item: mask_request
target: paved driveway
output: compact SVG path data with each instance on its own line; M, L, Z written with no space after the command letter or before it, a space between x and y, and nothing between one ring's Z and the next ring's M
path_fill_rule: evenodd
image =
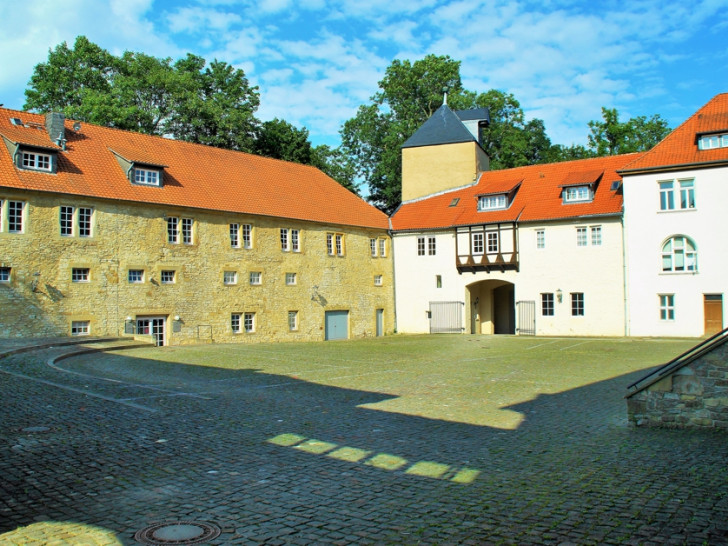
M728 544L728 437L725 433L632 429L626 425L623 389L644 371L529 400L510 408L526 416L515 430L448 421L363 407L387 400L386 394L330 386L248 370L187 367L167 362L128 363L128 356L94 355L53 362L64 347L0 358L1 433L0 458L0 544L138 544L134 534L155 523L192 522L193 533L205 521L221 531L206 544L564 544ZM147 533L160 544L185 543L177 539Z

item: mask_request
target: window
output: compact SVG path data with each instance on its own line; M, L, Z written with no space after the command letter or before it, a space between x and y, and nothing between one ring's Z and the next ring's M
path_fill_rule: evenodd
M182 240L183 244L190 245L193 243L193 220L190 218L182 218Z
M167 230L168 242L174 244L179 243L179 235L178 230L179 218L173 217L167 217Z
M499 249L499 240L497 232L487 232L487 253L498 253Z
M484 253L484 234L481 232L472 233L472 253L475 255Z
M89 335L90 331L90 326L89 321L72 321L71 326L71 336L85 336Z
M537 249L544 249L545 247L545 230L541 229L536 231L536 245Z
M249 224L242 224L242 234L243 246L246 250L252 248L252 226Z
M379 239L379 254L382 258L386 257L386 239L381 238L383 239Z
M2 282L6 283L10 282L11 276L11 267L0 267L0 282Z
M507 208L507 202L506 195L502 194L500 195L480 196L478 199L478 210L481 211L489 210L502 209Z
M72 268L72 273L71 278L72 282L89 282L90 274L90 268Z
M160 180L159 171L155 170L148 169L142 168L134 168L134 182L138 184L154 186L160 186Z
M262 283L262 276L261 272L250 272L249 279L250 284L253 285L261 285Z
M577 227L577 246L587 246L587 228L585 227Z
M140 269L130 269L128 272L128 283L143 283L144 279L144 271Z
M250 333L255 332L255 313L247 312L244 315L244 324L245 332Z
M584 308L584 293L571 293L572 316L584 316L585 313Z
M282 228L280 229L280 233L281 249L284 251L290 251L288 233L288 229Z
M295 272L289 272L287 273L286 274L285 281L286 285L290 286L298 284L297 283L297 276Z
M9 233L23 233L23 212L25 203L21 201L7 201L7 229Z
M542 305L542 316L554 316L554 293L541 293Z
M232 313L231 316L231 329L233 333L240 333L241 331L241 314L239 313Z
M240 248L240 228L239 224L235 223L231 223L229 226L229 230L230 242L232 248Z
M601 226L593 226L590 228L591 232L591 244L594 246L600 246L602 243L602 235Z
M660 316L660 320L665 321L670 321L674 320L675 316L674 303L674 294L664 294L659 296Z
M377 257L378 254L377 239L372 238L371 240L370 238L370 249L371 257Z
M426 241L425 237L418 237L417 242L417 255L420 256L424 256L426 252Z
M436 255L436 241L435 237L428 237L428 255Z
M698 147L700 150L704 150L728 147L728 134L719 134L717 135L705 135L700 137L698 141Z
M333 234L329 233L327 236L327 251L329 255L344 256L345 251L344 240L344 234Z
M292 229L291 231L290 229L291 241L291 248L292 252L300 252L300 247L299 230L297 229Z
M432 255L436 254L436 237L418 237L417 242L417 254L420 256L424 256L425 254Z
M237 272L233 271L224 271L224 273L223 280L225 285L233 285L237 284Z
M563 192L563 199L564 203L577 202L591 201L592 197L592 193L590 187L587 185L580 186L573 186L565 188Z
M680 210L687 210L695 208L695 186L693 179L670 181L659 181L660 203L660 210L665 211L675 210L678 204Z
M375 275L374 278L374 285L377 286L382 286L383 284L383 276L381 275Z
M298 329L298 311L288 311L288 325L289 331L297 331Z
M442 276L440 275L436 275L436 288L442 288Z
M22 152L22 168L52 172L52 157L50 154L31 152Z
M662 250L662 272L693 272L697 271L697 254L694 242L686 236L674 236L666 241L663 245Z
M77 208L70 206L61 206L59 216L60 232L61 236L69 237L76 234L80 237L91 237L91 222L93 210L90 208L81 207Z
M161 273L161 283L164 284L174 284L175 282L176 272L173 270L162 270Z

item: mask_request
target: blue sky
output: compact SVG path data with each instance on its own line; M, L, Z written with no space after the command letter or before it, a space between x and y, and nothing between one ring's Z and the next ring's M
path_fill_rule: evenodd
M176 59L190 51L210 61L216 58L243 70L261 94L260 119L281 118L309 130L313 144L339 144L338 130L377 90L377 83L393 59L417 60L428 54L447 55L460 61L464 87L480 93L495 88L515 95L529 118L542 118L554 144L586 143L587 121L601 118L600 107L617 107L623 120L631 116L659 114L675 127L716 94L728 91L728 0L635 0L630 2L565 0L466 0L462 1L416 0L26 0L0 4L0 102L9 108L22 109L25 88L36 63L47 61L48 51L65 40L70 46L79 34L117 55L127 50Z

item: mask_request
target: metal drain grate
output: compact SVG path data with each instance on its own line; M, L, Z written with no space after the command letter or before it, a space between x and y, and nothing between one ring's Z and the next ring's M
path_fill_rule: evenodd
M155 523L135 533L134 538L137 542L156 546L173 545L192 545L197 544L217 538L221 534L221 530L217 525L207 522L183 521Z

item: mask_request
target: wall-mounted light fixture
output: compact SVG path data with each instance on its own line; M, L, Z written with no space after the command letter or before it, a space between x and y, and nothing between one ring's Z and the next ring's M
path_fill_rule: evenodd
M556 293L557 299L558 302L561 303L563 299L563 293L561 289L557 289Z

